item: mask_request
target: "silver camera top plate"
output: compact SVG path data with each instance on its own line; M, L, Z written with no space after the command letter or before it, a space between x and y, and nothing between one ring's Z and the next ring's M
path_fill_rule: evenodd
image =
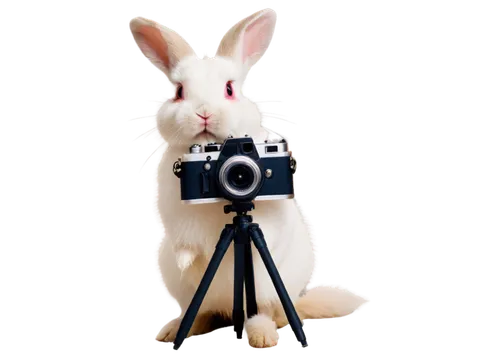
M219 156L222 144L218 143L211 143L203 147L198 144L193 144L190 148L190 153L183 154L182 160L183 162L196 161L205 161L209 156L211 160L217 160ZM290 153L288 151L288 144L285 142L279 142L275 143L254 143L260 158L273 157L281 157L290 156Z

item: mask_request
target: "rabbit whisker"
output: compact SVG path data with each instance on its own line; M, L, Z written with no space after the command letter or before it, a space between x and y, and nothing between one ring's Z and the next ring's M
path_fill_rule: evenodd
M257 98L253 97L252 99L257 102L275 103L279 104L280 103L284 103L285 101L283 100L271 99Z
M147 137L149 135L157 129L156 125L155 127L152 128L143 133L134 139L135 140L136 140L144 136L145 137Z
M162 104L166 102L168 100L166 99L161 101L155 100L147 100L150 102L161 103Z
M174 144L176 143L175 141L180 135L181 131L183 128L183 126L179 126L179 128L172 134L167 138L166 142L170 144Z
M151 161L160 148L159 149L160 145L159 144L153 148L153 150L144 161L139 169L138 173L140 173L144 168L149 161Z
M151 161L156 154L159 153L160 148L160 144L159 144L155 146L151 152L144 161L139 169L139 173L143 170L147 163ZM174 140L178 138L180 134L182 127L179 127L168 139L168 141ZM168 152L174 143L172 143L167 149L164 153L168 153Z

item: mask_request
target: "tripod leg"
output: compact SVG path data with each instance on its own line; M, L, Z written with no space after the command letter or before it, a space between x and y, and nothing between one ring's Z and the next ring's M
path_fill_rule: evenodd
M274 263L265 241L263 233L257 224L252 224L249 229L249 233L251 238L259 252L275 287L286 314L288 320L296 336L297 340L301 343L303 347L307 347L307 343L305 335L302 329L302 325L291 300L285 288L284 284Z
M258 313L258 309L256 301L256 296L254 278L253 260L252 255L251 246L250 242L245 244L245 284L247 313L247 317L250 318Z
M245 315L243 305L244 284L245 264L245 244L235 242L234 247L234 285L233 308L233 314L234 330L237 334L237 338L241 340L244 324L244 317Z
M220 264L230 244L233 239L234 231L233 227L226 227L222 232L219 240L216 246L215 251L210 261L203 277L182 320L174 342L174 349L178 349L187 335L192 325L204 298Z

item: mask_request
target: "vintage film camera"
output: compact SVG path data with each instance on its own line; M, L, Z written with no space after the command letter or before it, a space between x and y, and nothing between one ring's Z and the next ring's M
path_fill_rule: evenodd
M296 162L289 151L287 143L284 139L280 142L255 144L251 137L234 138L230 137L222 143L210 143L203 147L198 144L193 144L187 153L174 164L173 169L174 174L180 178L181 192L181 200L188 204L196 204L223 201L241 202L256 200L273 200L293 198L294 194L293 181L293 175L296 169Z

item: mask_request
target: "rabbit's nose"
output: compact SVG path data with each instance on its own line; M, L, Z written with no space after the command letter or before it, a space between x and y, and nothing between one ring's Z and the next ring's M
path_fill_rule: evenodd
M197 112L195 113L201 118L206 121L213 115L211 114L206 113L208 112L203 112L203 115Z
M211 115L212 117L212 111L210 110L210 106L209 106L206 104L202 104L195 108L195 113L201 118L205 120L207 120Z

